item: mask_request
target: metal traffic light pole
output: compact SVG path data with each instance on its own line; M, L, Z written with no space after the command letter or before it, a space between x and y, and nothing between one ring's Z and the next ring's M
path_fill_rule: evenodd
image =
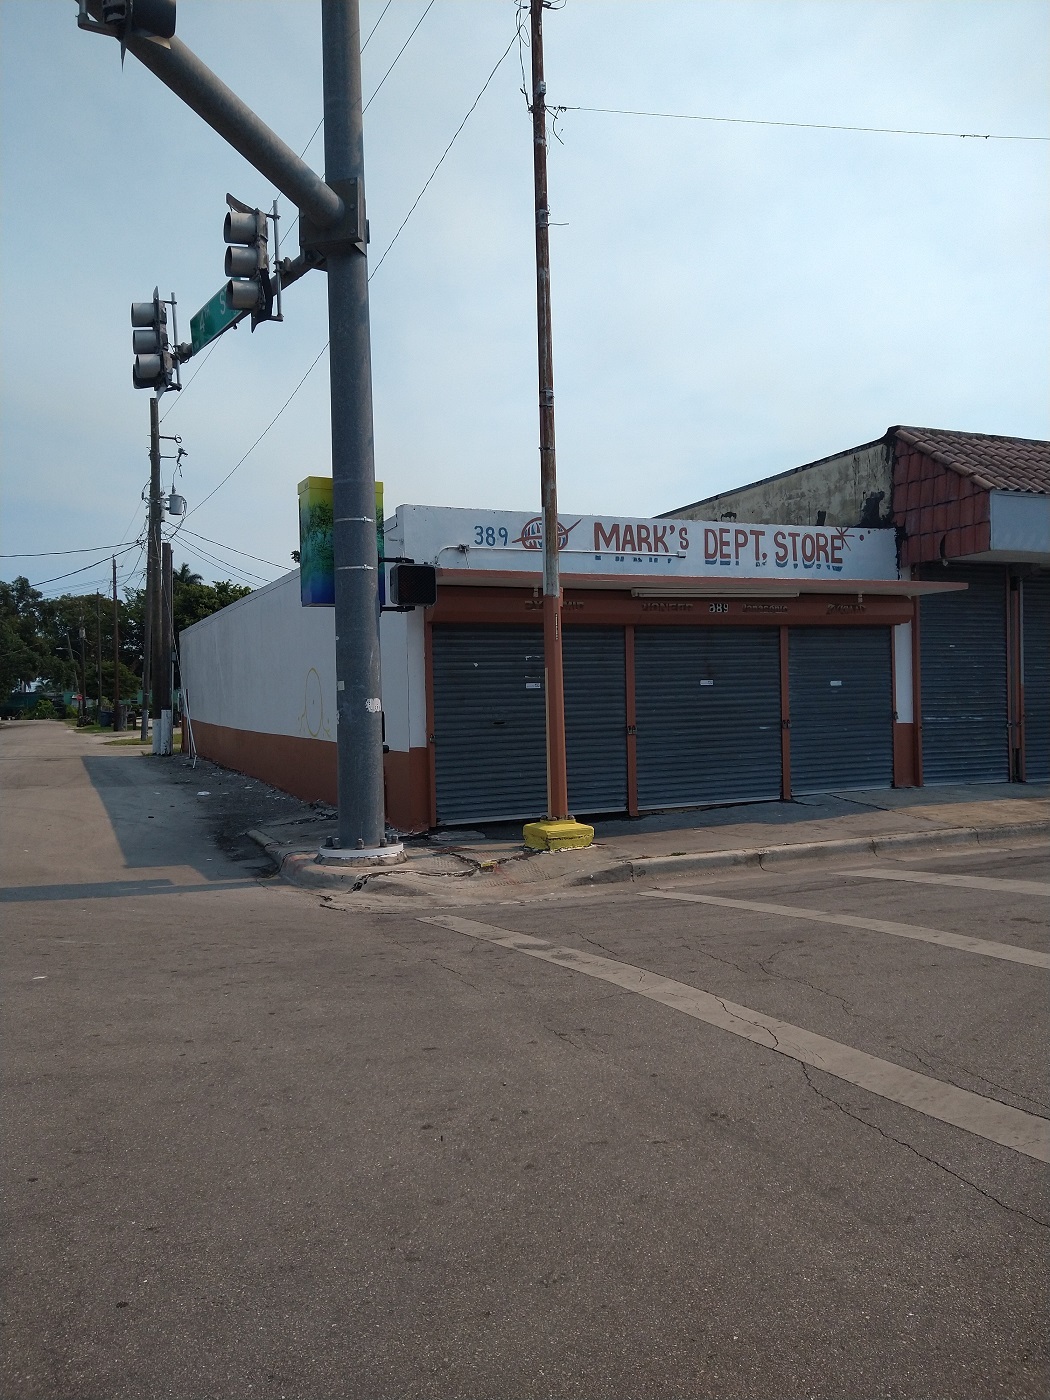
M400 845L385 847L382 712L380 680L378 565L366 231L358 227L359 239L326 253L329 310L337 701L338 769L338 850L331 853L352 858L357 850L379 858L387 851L395 860L402 852ZM358 0L321 0L322 32L325 168L326 181L354 190L362 213L364 170L359 10Z
M334 509L333 547L336 584L336 630L338 846L323 852L325 856L383 864L404 858L400 842L386 843L383 786L378 587L363 161L359 0L321 0L327 178L323 180L174 35L174 6L156 6L171 20L166 35L143 33L134 22L148 11L120 5L123 24L102 23L102 0L81 0L80 27L115 37L300 209L300 247L327 262L329 297Z

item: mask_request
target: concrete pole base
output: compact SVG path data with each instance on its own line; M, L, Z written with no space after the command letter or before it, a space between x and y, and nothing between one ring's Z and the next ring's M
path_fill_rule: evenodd
M387 866L403 863L406 859L403 844L397 841L381 847L344 849L336 845L325 844L319 850L317 860L322 863L362 866Z
M170 756L173 751L173 712L169 710L162 710L157 721L153 726L152 741L152 754L160 756Z

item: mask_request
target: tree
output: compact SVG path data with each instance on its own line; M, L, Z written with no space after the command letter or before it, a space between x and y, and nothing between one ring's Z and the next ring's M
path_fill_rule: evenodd
M0 678L3 682L3 698L18 685L27 685L39 679L53 679L51 672L61 669L63 680L68 674L68 667L55 667L49 634L53 628L54 604L31 586L25 576L18 576L12 583L0 582Z
M83 620L88 630L86 691L93 699L97 688L96 631L93 625L97 606L95 593L47 599L22 576L9 583L0 581L0 703L17 687L38 683L43 689L62 691L80 689L79 629ZM251 589L224 579L208 585L185 563L173 574L173 608L176 639L182 630L249 594ZM118 600L120 696L127 702L141 687L144 640L145 589L125 589L123 600ZM113 696L113 606L108 601L102 612L102 683L105 696Z

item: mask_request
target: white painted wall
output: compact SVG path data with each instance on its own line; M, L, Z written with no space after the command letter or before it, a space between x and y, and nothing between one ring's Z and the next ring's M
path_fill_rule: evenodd
M1031 493L994 491L990 494L991 552L999 558L1025 560L1044 563L1050 560L1050 496Z
M336 741L335 637L333 607L302 607L298 569L180 633L181 670L191 719L245 731ZM398 751L425 744L425 675L423 651L424 613L384 614L380 623L387 744Z
M241 730L335 740L334 609L301 607L299 574L296 570L180 633L181 672L186 686L191 719Z
M403 751L426 746L425 657L424 653L425 613L423 608L404 613L384 613L381 618L382 691L386 742L392 750Z

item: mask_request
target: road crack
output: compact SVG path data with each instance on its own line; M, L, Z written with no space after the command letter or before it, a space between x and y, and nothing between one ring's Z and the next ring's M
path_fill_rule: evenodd
M820 1088L811 1078L809 1066L803 1061L798 1061L807 1084L818 1097L839 1110L846 1116L866 1127L875 1131L886 1140L908 1150L925 1162L938 1168L1008 1212L1019 1216L1045 1229L1050 1229L1050 1221L1038 1217L1019 1207L1011 1205L945 1164L921 1151L911 1143L896 1137L877 1124L857 1114Z
M1049 1108L1043 1101L1004 1085L983 1075L969 1067L960 1063L956 1067L970 1077L1013 1098L1022 1100L1043 1110L1035 1116L1050 1120ZM951 1066L943 1059L938 1063L933 1063L923 1055L911 1047L903 1046L902 1048L922 1065L959 1089L966 1086L954 1084L953 1080L945 1076L951 1074Z

